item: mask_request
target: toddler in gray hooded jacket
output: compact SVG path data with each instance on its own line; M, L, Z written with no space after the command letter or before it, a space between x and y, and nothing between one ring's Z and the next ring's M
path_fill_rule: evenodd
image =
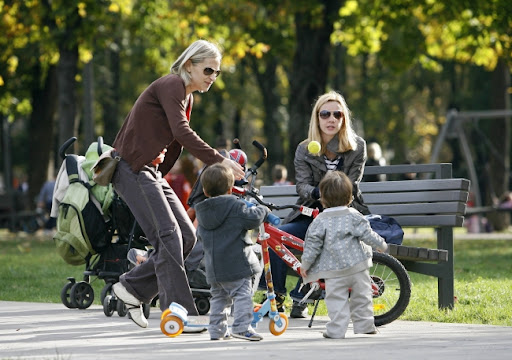
M253 317L253 289L252 282L253 276L261 272L260 263L252 248L253 242L248 234L248 230L257 228L266 218L269 213L269 209L261 206L248 207L244 201L231 194L231 190L234 184L234 177L232 171L224 165L215 164L206 168L201 176L203 191L208 198L195 205L198 224L197 235L198 241L202 241L204 250L206 275L207 282L211 285L210 314L210 321L208 329L212 340L225 339L232 337L255 341L263 338L252 329L251 324ZM233 304L234 306L233 321L231 334L228 328L228 315Z

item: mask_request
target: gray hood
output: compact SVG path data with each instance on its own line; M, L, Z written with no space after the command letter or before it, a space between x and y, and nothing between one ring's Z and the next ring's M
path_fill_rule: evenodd
M237 202L237 197L233 195L223 195L206 199L195 205L197 219L205 229L210 230L216 229L224 223L227 216L229 215L232 208Z

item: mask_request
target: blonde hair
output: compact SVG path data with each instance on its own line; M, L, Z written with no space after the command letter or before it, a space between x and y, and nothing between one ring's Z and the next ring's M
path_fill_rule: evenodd
M233 186L235 181L234 175L231 169L224 165L220 163L216 163L205 168L201 176L201 181L203 188L203 190L208 197L213 197L227 194Z
M350 111L343 96L335 91L331 91L320 96L317 100L313 108L310 121L307 142L314 141L318 141L321 145L321 154L325 154L327 144L323 143L319 123L319 109L328 102L332 101L336 102L341 106L344 120L339 132L338 133L339 146L338 147L338 152L345 152L351 150L356 150L357 148L356 134L352 127L352 124Z
M178 58L172 65L170 69L170 73L179 75L184 81L185 85L189 85L191 81L190 74L186 71L185 66L186 63L189 59L193 65L201 63L207 59L211 59L212 58L220 60L222 59L222 55L218 46L211 42L204 40L197 40L188 47Z

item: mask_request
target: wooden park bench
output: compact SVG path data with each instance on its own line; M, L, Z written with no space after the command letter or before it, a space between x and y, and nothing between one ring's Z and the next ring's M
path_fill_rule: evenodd
M435 164L369 166L365 168L365 175L385 174L390 178L401 174L412 173L417 173L417 180L394 180L378 182L361 182L360 187L365 202L373 214L387 215L395 218L402 227L430 227L435 229L437 234L437 248L433 249L400 245L390 245L389 253L401 261L408 271L438 277L438 307L443 308L454 308L454 295L453 228L463 226L470 184L470 180L458 178L452 178L452 165L447 163ZM260 193L266 201L279 205L295 203L298 197L294 184L284 186L260 186ZM284 218L289 210L275 211L279 217Z
M23 231L31 233L37 229L37 217L39 216L36 211L30 209L30 203L26 194L17 191L13 191L9 193L0 194L0 228L6 228L12 232Z

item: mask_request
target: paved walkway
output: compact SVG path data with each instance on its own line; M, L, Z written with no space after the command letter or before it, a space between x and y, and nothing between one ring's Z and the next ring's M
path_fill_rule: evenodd
M308 329L308 319L290 319L289 327L283 335L276 337L269 333L267 319L258 325L258 330L265 338L260 343L236 339L225 341L210 341L208 333L194 334L183 334L174 338L167 337L160 332L160 311L152 307L148 329L140 329L126 317L121 318L116 313L111 317L106 317L101 306L94 305L87 310L67 309L61 304L49 304L0 301L0 359L70 359L167 359L223 359L260 360L272 358L283 360L316 359L323 360L347 358L351 360L360 359L396 360L403 359L469 360L474 359L510 359L512 348L512 327L401 321L397 321L379 328L380 333L376 335L353 335L351 327L345 340L324 339L321 334L327 321L326 317L316 317L313 326Z

